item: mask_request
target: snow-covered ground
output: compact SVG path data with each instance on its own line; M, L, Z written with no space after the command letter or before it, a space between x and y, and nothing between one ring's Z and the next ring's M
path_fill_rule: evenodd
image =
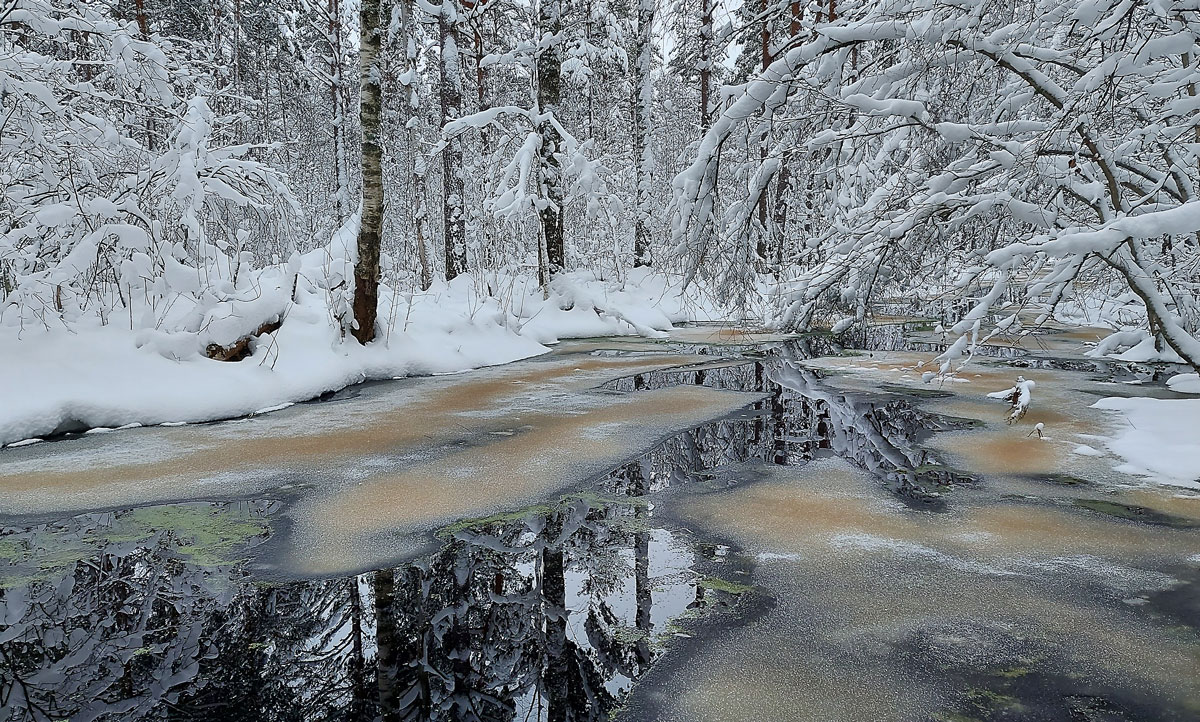
M1112 452L1126 461L1117 470L1166 484L1200 489L1200 399L1181 399L1127 398L1111 397L1102 399L1095 404L1095 408L1120 412L1123 418L1117 422L1113 435L1105 441L1105 446Z
M397 294L381 289L380 337L366 348L341 333L331 317L328 292L305 278L328 278L327 259L303 257L299 267L276 266L259 272L252 295L211 306L202 318L150 320L109 318L107 325L87 316L54 328L0 324L0 444L18 443L60 430L207 421L271 410L366 380L455 372L513 361L547 352L548 346L563 338L639 334L653 337L679 322L717 317L719 312L692 293L682 298L663 276L640 268L619 279L601 279L588 272L566 273L554 282L548 299L531 279L517 277L484 279L461 276L449 284L439 283L425 293ZM279 313L285 318L279 331L257 338L251 356L239 362L214 361L202 353L208 343L229 344Z

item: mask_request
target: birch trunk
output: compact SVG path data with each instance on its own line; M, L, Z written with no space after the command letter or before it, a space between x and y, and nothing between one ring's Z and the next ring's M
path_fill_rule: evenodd
M565 257L563 217L562 213L563 199L562 171L560 157L562 137L548 120L543 120L540 127L541 140L541 163L544 206L539 211L546 251L546 270L540 280L544 287L553 275L563 270ZM558 115L561 93L561 69L560 42L558 38L547 41L547 36L556 36L561 32L562 12L560 0L543 0L539 5L539 28L541 32L543 49L537 61L537 96L539 111L545 117Z
M362 0L360 14L360 118L363 136L361 157L363 186L361 221L357 241L358 256L354 271L355 283L353 305L354 325L353 334L359 342L365 344L375 338L380 274L380 255L383 199L382 158L380 123L382 100L381 79L378 64L381 42L379 29L380 0Z
M634 161L637 165L637 203L634 236L634 267L651 266L649 221L651 212L653 153L649 142L653 93L651 70L653 48L652 43L652 29L655 11L654 0L640 0L638 12L638 54L635 66L635 76L633 92L634 142Z

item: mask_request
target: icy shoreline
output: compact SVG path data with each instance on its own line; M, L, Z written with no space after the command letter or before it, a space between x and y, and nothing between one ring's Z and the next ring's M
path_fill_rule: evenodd
M476 279L464 276L419 294L382 294L379 339L365 347L342 335L331 321L324 292L302 288L288 299L292 279L281 273L276 284L243 306L244 318L231 309L233 324L256 328L261 321L254 308L283 289L284 321L278 332L257 338L250 357L236 363L207 359L200 351L217 324L205 324L201 333L169 333L82 320L64 328L32 330L0 325L0 377L6 380L0 399L0 445L12 445L70 431L213 421L248 416L304 401L366 381L455 372L508 363L546 353L559 339L619 335L661 336L676 323L719 317L719 310L693 298L681 298L665 277L643 269L629 273L622 281L605 280L585 272L563 274L547 299L530 279L512 279L504 300L478 294Z

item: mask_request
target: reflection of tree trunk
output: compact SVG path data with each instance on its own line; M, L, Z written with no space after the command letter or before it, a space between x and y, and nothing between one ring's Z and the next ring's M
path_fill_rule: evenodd
M541 551L542 583L542 601L545 620L545 662L542 681L543 693L548 703L548 722L566 722L569 718L568 650L566 633L567 619L565 604L565 572L564 555L560 538L563 527L563 520L560 513L549 516L543 533L550 543Z
M638 673L644 673L649 666L651 659L649 647L651 628L652 590L649 573L649 545L648 510L645 505L640 504L635 507L635 526L636 530L634 542L635 576L635 628L641 632L635 651L638 668ZM649 485L639 461L630 465L630 478L633 483L632 494L636 497L643 498L649 493Z
M771 398L771 413L774 430L773 434L774 446L774 463L780 465L786 465L788 461L788 455L786 435L787 431L787 424L786 409L782 397L782 388L779 388Z
M460 708L451 712L452 719L470 719L475 714L471 697L472 668L471 664L472 642L469 620L470 608L470 574L465 574L461 584L457 582L457 577L452 589L447 590L452 596L448 599L444 600L452 610L448 619L449 627L442 637L442 651L449 661L449 672L453 686L453 696ZM456 567L461 568L469 568L470 560L460 558L465 554L470 554L469 547L461 551Z
M400 719L396 693L396 680L397 674L396 647L398 640L398 633L394 609L394 573L389 569L373 573L373 586L375 601L376 640L377 644L376 665L377 686L379 695L379 713L382 722L396 722Z
M358 576L353 576L349 581L351 616L351 648L348 668L351 696L348 718L352 720L366 720L368 703L366 692L362 623L362 602L358 587Z
M403 636L394 647L394 663L396 671L396 680L393 686L402 706L397 709L395 715L398 720L428 720L431 715L431 695L428 665L430 630L427 602L424 594L422 573L419 567L410 567L400 572L400 577L393 581L393 613L404 615L403 622L396 625L398 630L405 630Z

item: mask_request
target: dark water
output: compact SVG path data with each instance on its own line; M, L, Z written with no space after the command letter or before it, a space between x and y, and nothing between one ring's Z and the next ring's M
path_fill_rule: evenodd
M590 484L589 491L490 519L464 522L442 531L443 547L434 555L375 572L334 579L283 580L258 577L247 560L269 557L281 528L274 524L281 502L190 503L84 515L28 527L12 521L0 531L0 552L8 566L0 577L0 699L6 719L210 719L275 720L355 719L546 720L608 718L630 686L670 644L701 622L736 612L750 566L727 549L659 523L650 506L655 494L675 485L738 483L721 469L753 459L772 464L799 464L822 455L842 455L875 474L910 503L938 506L937 486L957 479L917 444L921 435L943 423L900 398L852 399L823 385L815 375L788 362L811 350L786 344L772 347L764 359L731 359L725 367L648 373L613 381L603 390L620 393L685 384L770 393L769 398L727 418L684 432Z
M285 528L280 522L281 500L180 504L84 515L34 525L0 522L0 720L74 720L599 720L611 717L632 685L670 646L716 625L736 624L764 599L749 586L754 566L734 550L674 525L653 510L675 491L743 483L729 468L747 462L796 466L824 456L839 456L870 473L906 504L938 512L944 505L941 490L974 481L944 465L920 443L930 433L968 423L924 413L904 393L846 394L796 362L810 354L836 352L824 338L752 348L715 348L709 365L639 374L607 383L600 392L625 393L689 384L767 393L767 398L733 415L680 434L592 482L580 493L488 519L464 521L441 531L439 552L385 569L341 578L277 579L255 573L255 559L269 559Z

